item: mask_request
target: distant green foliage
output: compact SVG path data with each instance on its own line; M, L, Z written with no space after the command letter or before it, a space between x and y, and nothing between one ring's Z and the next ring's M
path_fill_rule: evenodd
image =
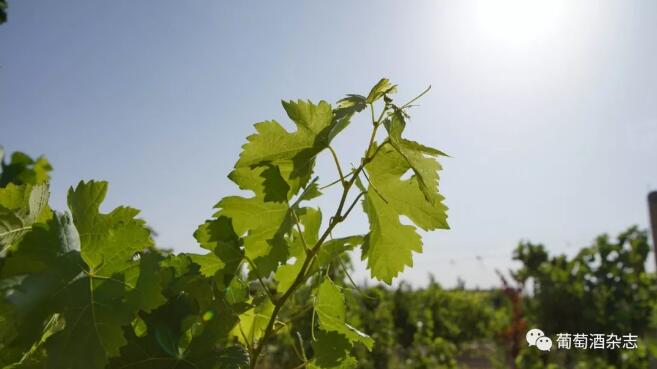
M359 362L364 363L360 368L393 369L456 368L458 356L468 356L468 350L473 348L479 356L493 353L486 342L492 342L495 332L499 330L500 320L493 306L494 292L478 292L462 290L444 290L436 283L432 282L426 288L414 290L403 284L393 292L380 287L366 290L360 299L360 309L353 309L366 332L371 332L377 343L374 350L371 354L359 350Z
M535 361L538 369L547 361L567 367L577 364L577 368L647 368L650 350L655 358L654 334L657 323L657 279L654 273L648 273L645 268L647 257L651 248L648 242L647 233L632 227L613 239L606 235L598 236L592 246L581 249L577 255L570 259L564 255L550 256L544 246L530 243L521 243L515 251L514 258L523 264L513 275L521 283L531 286L532 294L526 301L529 322L549 334L572 333L636 334L643 338L637 350L570 350L554 353L548 358L533 351L525 351L519 359L521 368L533 368L530 362Z
M481 291L460 289L445 290L433 281L425 288L413 289L403 283L396 290L381 286L369 288L352 287L345 297L349 308L347 319L375 340L374 348L370 351L360 344L350 349L361 369L420 369L484 367L499 369L517 368L526 369L649 369L657 364L657 341L655 335L657 324L657 281L654 273L646 273L645 266L650 249L646 232L633 227L613 239L605 235L599 236L591 246L583 248L575 257L550 256L545 246L522 242L514 252L514 259L522 265L512 272L513 280L505 282L502 290ZM529 347L524 339L527 329L538 326L553 337L558 333L632 333L640 336L639 348L635 350L555 350L548 354ZM277 336L272 348L273 355L264 362L263 368L292 369L301 363L303 355L325 350L321 345L312 345L304 338L313 336L313 312L309 310L286 327L290 334ZM351 262L343 259L331 266L331 279L349 285L347 270ZM349 345L341 345L342 349L347 350ZM289 346L297 347L290 353Z
M4 159L4 150L0 145L0 187L5 187L11 183L16 185L31 184L33 185L45 183L50 179L50 174L52 167L46 158L42 156L34 159L23 153L19 152L14 152L8 162Z
M370 352L364 345L357 345L350 349L349 345L333 345L352 352L359 369L439 369L456 368L459 363L478 361L487 364L495 359L499 354L494 342L496 335L508 321L507 307L498 305L500 297L498 291L445 290L432 281L429 286L415 290L403 283L393 290L380 285L376 287L353 289L346 295L349 307L348 320L370 335L376 344ZM303 362L303 354L326 352L326 347L321 345L323 332L312 330L313 312L309 311L287 327L289 334L277 336L272 348L274 354L264 362L262 368L294 368ZM299 341L296 337L313 337L318 339L312 345L305 340ZM296 342L296 355L288 348ZM329 357L341 357L333 352Z
M290 133L274 120L255 124L256 132L249 137L229 178L249 195L223 197L217 204L215 216L198 227L194 235L205 254L173 254L156 249L150 229L138 216L139 210L122 206L105 213L100 210L109 185L99 181L82 182L68 191L68 211L52 211L48 205L49 162L17 153L2 168L0 195L0 290L0 363L4 369L31 368L74 369L131 368L222 369L255 368L261 356L269 354L269 341L279 333L287 331L297 317L312 312L310 335L303 336L299 348L310 348L297 359L308 368L354 368L358 363L351 353L355 348L372 351L375 341L349 322L350 315L342 281L335 272L348 251L360 248L373 278L389 283L412 261L412 253L423 250L418 230L447 229L446 210L438 190L439 151L402 137L411 103L396 106L391 97L397 88L384 78L365 96L351 94L333 106L323 101L318 104L303 100L283 102L283 107L297 129ZM331 143L349 124L353 115L369 108L372 118L370 136L364 138L361 158L350 171L345 171ZM333 239L333 232L361 202L371 226L361 234ZM323 186L313 170L318 156L326 152L335 162L338 179ZM308 205L326 189L335 186L341 195L331 215L325 218L320 210ZM399 223L401 214L409 218L413 225ZM287 350L294 352L296 341Z
M546 330L555 333L559 330L574 332L582 332L593 331L603 333L631 332L642 334L648 329L653 309L653 303L657 297L657 280L654 275L646 272L645 265L650 248L646 232L633 227L619 235L615 241L605 235L599 236L591 247L583 248L572 260L562 255L550 257L542 246L524 242L515 250L514 259L522 262L524 266L516 272L516 278L531 283L534 291L534 298L530 307L535 314L537 322Z
M7 1L5 0L0 0L0 24L5 23L7 19Z

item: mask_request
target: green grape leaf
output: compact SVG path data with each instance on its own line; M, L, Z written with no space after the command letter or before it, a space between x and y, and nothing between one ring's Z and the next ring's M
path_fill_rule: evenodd
M30 228L30 226L25 224L22 218L15 212L1 206L0 207L0 255L4 255L6 251L8 251L11 245L20 239Z
M415 158L418 170L425 178L425 185L432 184L423 191L418 175L413 175L408 179L401 179L408 170L413 171L409 161L405 158L390 144L384 143L374 158L366 167L370 182L363 204L364 210L367 214L370 225L370 232L363 247L363 258L367 260L372 276L389 284L406 266L412 266L412 252L422 252L422 240L412 225L405 225L400 222L400 216L405 215L417 226L425 230L431 230L439 228L448 229L446 207L442 203L443 198L437 191L437 174L429 174L440 169L434 158L421 155ZM429 202L425 192L429 191Z
M312 361L303 358L305 367L316 369L355 369L359 364L350 351L373 348L374 340L346 322L347 308L342 288L330 280L329 265L359 245L372 276L389 284L413 259L413 253L423 251L419 230L449 228L443 198L438 191L440 151L402 137L408 116L404 109L414 101L397 108L391 98L397 87L384 77L365 96L352 94L338 101L334 108L323 100L317 104L302 100L281 102L294 127L289 130L274 120L255 124L255 133L249 136L228 179L250 194L226 197L217 202L215 216L201 224L193 234L204 253L176 255L154 247L153 232L138 216L139 210L122 206L108 212L100 210L107 193L107 182L81 182L67 194L69 212L53 212L48 205L48 182L51 166L43 156L36 159L15 152L8 163L0 147L0 292L0 361L4 369L140 369L163 368L190 369L241 369L257 365L258 353L270 351L262 340L266 329L274 321L272 334L285 330L308 329L306 322L297 323L297 317L310 317L306 310L309 294L314 308L313 323ZM322 212L300 205L323 194L313 173L318 155L328 148L333 139L347 128L354 115L368 108L379 110L388 135L380 146L370 140L368 155L359 161L365 168L352 169L346 191L353 186L366 193L361 202L371 227L368 234L325 240L320 235ZM263 294L255 280L276 289L277 295ZM344 212L331 220L329 231L346 216Z
M201 273L208 278L216 275L218 284L222 288L227 285L236 273L239 266L244 256L241 246L241 241L234 230L231 219L221 216L216 219L207 221L198 228L194 235L201 247L214 252L204 255L196 255L190 254L192 261L201 267Z
M270 300L266 299L254 307L248 310L239 316L239 322L232 330L231 335L235 337L243 344L251 344L256 342L262 337L274 310L274 306Z
M159 263L162 257L158 254L153 252L147 252L141 256L138 266L130 268L125 271L125 282L126 287L131 288L127 293L126 298L126 302L134 308L148 312L166 303L166 299L162 292L162 277Z
M330 240L323 243L317 255L316 261L310 268L310 274L314 274L321 268L329 264L338 258L344 253L353 249L357 246L361 245L365 242L365 237L360 235L355 235L353 236L343 237Z
M206 277L213 277L217 272L221 270L225 267L225 263L218 257L213 253L203 254L205 255L195 254L188 254L192 261L200 266L200 272Z
M276 289L278 293L283 293L289 289L293 284L302 267L303 261L300 263L298 259L295 263L280 266L275 274L275 278L278 282ZM305 257L302 258L305 260Z
M425 177L426 190L430 191L429 195L425 195L417 175L413 175L408 179L401 179L407 171L413 171L408 161L396 150L389 144L384 144L375 157L366 167L370 182L367 195L378 194L390 208L401 215L407 216L411 221L424 230L448 229L446 207L442 203L443 197L438 193L437 182L437 172L440 168L434 157L416 156L418 171Z
M270 178L274 175L270 172L267 179L260 175L268 170L262 166L258 168L238 168L233 171L230 176L242 189L251 191L256 195L249 198L238 196L226 196L214 207L220 210L214 215L217 219L224 218L231 220L235 235L243 238L244 255L256 265L259 273L265 276L274 271L288 256L288 252L284 237L290 231L291 225L289 208L287 202L268 201L264 200L268 195L267 182L281 183Z
M47 204L49 195L48 186L44 184L36 185L27 184L25 185L17 185L10 183L6 188L0 188L0 247L3 249L0 255L7 251L10 246L20 240L31 228L34 223L45 221L52 216Z
M358 364L358 360L353 357L349 356L333 365L329 363L321 362L315 360L311 361L308 365L308 369L353 369L357 368Z
M10 183L6 188L0 188L0 205L8 209L16 211L25 219L32 223L36 222L38 218L47 205L49 194L48 186L44 184L34 185L29 184L25 185L17 185Z
M143 337L147 335L148 333L148 327L144 321L144 320L139 317L136 317L131 324L131 325L134 331L135 336L138 337Z
M389 133L390 143L407 162L415 177L420 189L425 196L425 200L431 204L438 204L444 199L437 192L439 176L438 171L442 169L440 165L435 158L437 156L448 156L439 150L422 145L416 142L402 138L401 134L406 124L403 111L396 111L393 115L386 127Z
M285 233L289 232L291 225L287 203L264 202L260 197L246 198L235 196L230 196L222 199L217 206L220 210L216 215L231 218L235 230L238 235L244 235L243 239L245 252L245 256L254 262L262 275L267 275L276 269L277 265L286 259L288 252L284 237Z
M46 223L40 223L34 224L31 230L15 246L10 256L4 260L0 274L2 278L50 271L54 270L59 263L60 256L69 252L79 250L79 239L69 213L55 213L55 216Z
M339 333L352 343L361 343L366 346L368 350L372 349L374 342L372 338L345 322L346 316L345 297L339 289L330 279L326 278L319 287L315 299L315 310L319 319L319 326L323 331Z
M370 232L367 236L363 248L363 259L367 259L367 266L372 276L389 284L407 266L412 266L412 252L422 252L421 238L417 233L414 226L402 224L399 220L399 214L389 207L378 194L374 193L366 196L363 202L364 210L367 214L370 225Z
M77 322L73 324L67 324L65 329L51 337L46 344L48 351L47 359L52 367L101 369L105 367L111 358L119 355L120 349L128 343L123 329L131 324L138 310L150 311L167 301L161 293L161 276L159 272L159 255L147 251L153 246L150 231L141 220L135 219L138 211L131 208L119 207L106 214L100 213L99 208L107 192L107 182L81 182L76 188L69 191L68 202L80 240L80 254L90 272L82 274L59 293L56 300L57 307L67 322Z
M183 276L189 272L192 262L188 254L180 254L176 255L169 255L163 260L160 263L161 268L169 270L172 274L171 273L170 279L177 279Z
M45 157L38 157L36 160L21 152L14 152L8 164L3 161L4 152L0 146L0 187L4 187L11 183L18 185L29 184L33 185L45 183L49 180L49 173L53 168Z
M300 196L299 198L299 202L304 201L308 201L321 196L322 194L316 181L312 181L307 187Z
M365 97L360 95L351 94L338 101L336 110L334 108L334 120L333 127L329 135L329 140L331 140L349 125L350 122L353 115L363 110L367 107L367 102Z
M247 369L250 363L250 359L247 350L242 346L236 345L225 348L221 351L218 358L218 365L217 369Z
M349 356L352 346L350 342L341 334L334 332L326 332L319 329L316 333L316 341L312 342L314 357L308 367L311 369L354 369L358 366L355 358Z
M212 320L203 323L205 324L202 333L193 339L189 347L185 353L185 358L195 363L197 368L216 368L222 364L230 367L241 368L244 363L244 358L238 350L239 345L236 345L229 337L231 330L237 323L237 316L225 311L217 314ZM221 349L217 349L222 346L227 348ZM229 343L231 346L226 347Z
M286 130L277 121L268 121L255 124L257 133L249 136L237 163L236 168L261 166L270 163L281 167L293 168L288 175L285 175L286 182L291 186L295 194L310 178L314 165L316 155L328 146L331 130L334 123L332 107L326 102L322 101L316 105L308 101L283 101L283 106L291 120L295 123L297 130L291 133Z
M14 355L27 352L48 330L43 325L56 311L52 302L53 297L80 273L80 260L78 252L67 249L60 241L60 232L64 227L58 215L44 223L36 223L15 246L7 256L2 258L0 265L0 283L3 289L13 290L13 293L3 294L0 303L0 343L3 347L1 360L5 363L19 361L20 357ZM40 348L38 353L30 354L29 360L23 360L21 365L41 360Z
M295 230L297 238L301 239L309 249L312 247L319 241L319 235L322 219L321 210L306 207L297 209L295 211L294 217L298 219L304 233L300 234Z
M351 236L333 239L325 242L321 247L317 255L318 259L318 266L324 266L331 262L334 259L345 252L352 250L357 246L362 245L365 240L365 237L360 235L354 235L356 236Z
M53 314L47 321L43 329L43 333L39 339L31 346L29 350L24 353L18 362L9 365L3 366L3 369L35 369L42 368L45 355L45 351L43 349L43 345L49 337L63 329L65 325L65 321L61 318L59 314Z
M383 78L372 88L366 99L366 103L370 104L378 100L387 94L391 94L396 92L396 85L392 85L388 79Z
M150 231L141 220L134 218L140 212L134 208L120 207L107 214L100 213L99 208L107 193L107 182L88 181L90 182L80 182L76 188L69 190L68 202L81 242L81 256L89 267L92 274L109 277L114 273L120 273L137 264L132 260L135 254L153 246Z
M76 322L67 325L65 329L51 337L46 343L48 354L48 362L51 367L81 369L99 369L104 368L110 357L119 355L119 351L127 342L124 336L122 327L130 324L134 318L130 307L122 302L124 292L122 284L111 280L97 281L86 277L78 279L61 292L58 300L63 316L67 322Z
M283 293L291 287L300 271L306 259L306 247L311 248L318 242L321 223L321 213L318 209L308 208L302 208L295 211L294 217L298 218L300 224L303 228L303 233L301 234L296 230L293 231L293 239L289 242L290 252L290 256L295 258L293 263L280 266L276 271L275 278L278 282L277 291Z
M249 293L248 288L248 284L237 276L231 280L229 285L225 289L225 297L228 304L233 305L239 304L247 301Z
M228 178L232 181L237 184L240 189L248 191L252 191L265 202L286 202L295 194L286 179L291 174L292 168L291 164L287 165L282 164L274 165L269 163L265 163L260 166L252 167L237 167L229 174Z

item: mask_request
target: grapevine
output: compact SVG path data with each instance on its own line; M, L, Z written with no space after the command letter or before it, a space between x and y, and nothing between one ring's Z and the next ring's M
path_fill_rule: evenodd
M349 354L356 344L370 351L375 344L373 339L347 322L344 286L330 278L329 268L343 255L359 248L371 277L388 284L413 262L413 253L423 252L419 230L448 229L444 199L438 191L440 151L403 137L411 106L424 92L404 105L393 101L396 86L382 78L367 95L348 95L333 107L328 102L283 101L283 108L297 129L291 133L275 121L259 122L245 143L229 179L251 196L226 196L217 203L215 215L198 227L193 236L207 253L176 253L156 248L151 229L138 216L139 210L121 206L105 214L99 210L109 188L104 181L83 181L68 191L68 211L52 210L48 203L50 165L43 157L36 160L15 153L0 174L0 289L0 366L4 368L138 369L153 368L201 369L256 368L274 335L291 333L287 326L300 314L313 310L313 336L294 338L313 341L313 355L301 354L303 368L354 368L357 360ZM332 141L347 128L355 115L369 110L372 130L363 147L363 155L350 171L345 171ZM361 206L370 226L363 234L332 238L339 225ZM324 220L320 209L310 206L327 188L340 188L339 201L328 219ZM323 185L314 168L318 155L329 155L335 164L338 179ZM401 215L411 220L411 224L401 224Z

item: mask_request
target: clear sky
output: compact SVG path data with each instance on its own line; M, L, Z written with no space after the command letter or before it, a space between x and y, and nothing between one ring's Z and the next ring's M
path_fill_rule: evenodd
M432 84L433 88L413 114L407 134L452 155L443 161L441 191L446 196L452 230L425 234L425 253L415 256L415 266L401 277L421 286L431 272L448 287L460 277L470 286L496 286L495 268L509 268L511 251L521 238L545 243L551 251L572 253L602 232L617 233L633 223L647 228L646 194L657 187L657 1L466 1L207 1L142 0L138 1L9 1L9 21L0 27L0 142L6 150L48 155L55 168L52 184L53 205L64 209L66 189L81 179L105 179L111 181L106 209L125 203L143 210L142 215L158 233L158 245L182 251L197 251L192 231L212 213L212 206L223 196L237 192L226 178L253 123L271 118L286 121L279 99L307 98L334 102L347 93L365 93L383 75L400 85L399 99L405 100ZM355 123L335 147L351 159L361 152L368 125ZM360 216L341 229L343 233L363 231L367 220ZM318 166L326 180L334 178L332 164L322 157ZM355 275L361 282L366 275L359 264ZM331 200L321 202L322 210L332 210Z

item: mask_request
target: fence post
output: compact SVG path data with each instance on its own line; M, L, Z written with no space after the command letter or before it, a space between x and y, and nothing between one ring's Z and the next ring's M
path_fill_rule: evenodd
M651 191L648 196L648 202L650 218L650 222L652 238L654 251L655 251L654 255L656 264L657 266L657 191Z

